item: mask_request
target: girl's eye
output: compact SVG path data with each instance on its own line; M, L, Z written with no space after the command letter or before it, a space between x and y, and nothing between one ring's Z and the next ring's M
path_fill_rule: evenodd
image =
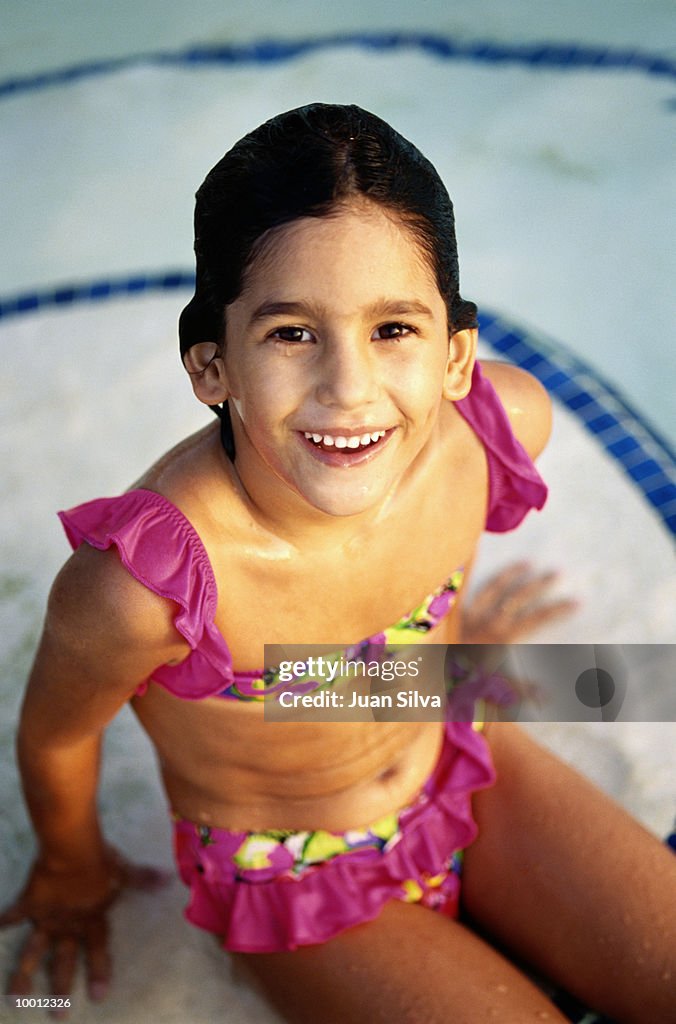
M408 336L408 335L417 333L414 327L407 324L399 322L391 322L379 326L374 333L374 337L378 340L394 340Z
M306 329L294 326L277 328L271 335L274 340L278 340L287 343L300 343L312 340L312 335Z

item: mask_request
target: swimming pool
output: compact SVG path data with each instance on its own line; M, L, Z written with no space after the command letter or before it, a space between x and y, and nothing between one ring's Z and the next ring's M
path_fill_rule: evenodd
M191 281L191 194L207 169L240 134L278 110L314 99L361 103L388 118L436 162L456 203L464 292L480 304L485 352L524 364L544 380L558 399L555 436L542 470L552 485L551 508L508 541L488 537L481 558L487 568L536 549L541 563L565 566L565 588L583 596L585 612L546 637L552 642L672 642L674 583L670 532L675 514L673 472L675 355L670 338L671 242L665 227L671 184L674 62L663 41L673 36L673 8L655 0L590 5L580 0L551 5L476 3L345 3L315 21L308 1L235 11L217 1L93 4L72 0L56 5L29 0L4 12L0 108L3 154L0 195L5 225L0 302L0 343L3 349L3 570L1 591L0 784L8 812L9 839L0 852L0 873L18 882L30 842L10 752L20 693L50 578L67 551L52 509L123 488L163 447L205 422L183 379L176 352L175 322ZM211 1021L227 1002L229 1022L267 1019L249 993L234 983L217 950L181 923L179 887L154 902L140 896L117 909L118 995L96 1014L103 1020ZM659 832L671 825L674 727L621 722L571 731L553 725L553 743ZM125 715L110 731L103 811L121 846L145 860L168 848L168 829L148 747ZM10 962L14 938L0 935L0 961ZM92 1019L79 991L78 1020Z

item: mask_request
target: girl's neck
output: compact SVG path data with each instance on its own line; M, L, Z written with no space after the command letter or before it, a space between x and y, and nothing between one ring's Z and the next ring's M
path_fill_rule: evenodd
M314 507L280 481L269 481L254 471L249 471L245 461L236 457L231 467L243 501L258 525L278 538L299 548L335 546L345 543L358 535L373 529L386 520L392 505L392 494L377 505L357 514L340 516L332 515Z

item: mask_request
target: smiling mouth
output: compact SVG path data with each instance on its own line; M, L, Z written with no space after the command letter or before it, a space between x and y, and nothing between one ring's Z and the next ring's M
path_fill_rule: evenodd
M386 430L381 430L352 436L323 434L311 432L303 432L303 436L316 448L327 452L364 451L375 446L386 434Z

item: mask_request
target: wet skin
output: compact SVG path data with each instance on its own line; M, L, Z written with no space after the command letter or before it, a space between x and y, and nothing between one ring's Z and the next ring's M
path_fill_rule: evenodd
M263 643L327 643L339 648L379 631L413 608L460 566L470 567L485 520L487 475L484 449L453 404L469 390L475 343L473 331L449 335L445 308L432 274L409 231L376 208L361 205L324 220L299 221L275 234L248 275L242 296L226 310L227 346L222 353L209 341L188 353L195 393L205 404L230 401L237 453L234 466L226 458L213 424L168 453L136 483L164 495L188 516L204 544L218 584L217 626L228 641L236 670L263 666ZM102 730L128 699L158 748L170 803L187 818L231 828L349 828L409 802L429 774L438 755L441 725L434 723L275 726L263 721L260 708L227 700L180 701L153 683L142 698L134 693L158 665L179 661L190 652L174 626L175 604L152 593L127 573L115 552L80 548L57 577L22 713L18 747L25 795L40 841L40 853L28 885L5 920L33 919L36 931L20 967L17 984L25 989L44 950L56 946L54 966L61 990L68 990L73 968L73 944L83 943L92 955L91 984L108 980L102 919L111 900L138 876L110 853L99 829L95 800ZM549 430L549 404L538 384L512 367L486 366L520 439L532 457L542 448ZM433 639L453 643L460 635L460 601ZM364 435L377 434L371 450ZM363 451L348 447L355 436Z

